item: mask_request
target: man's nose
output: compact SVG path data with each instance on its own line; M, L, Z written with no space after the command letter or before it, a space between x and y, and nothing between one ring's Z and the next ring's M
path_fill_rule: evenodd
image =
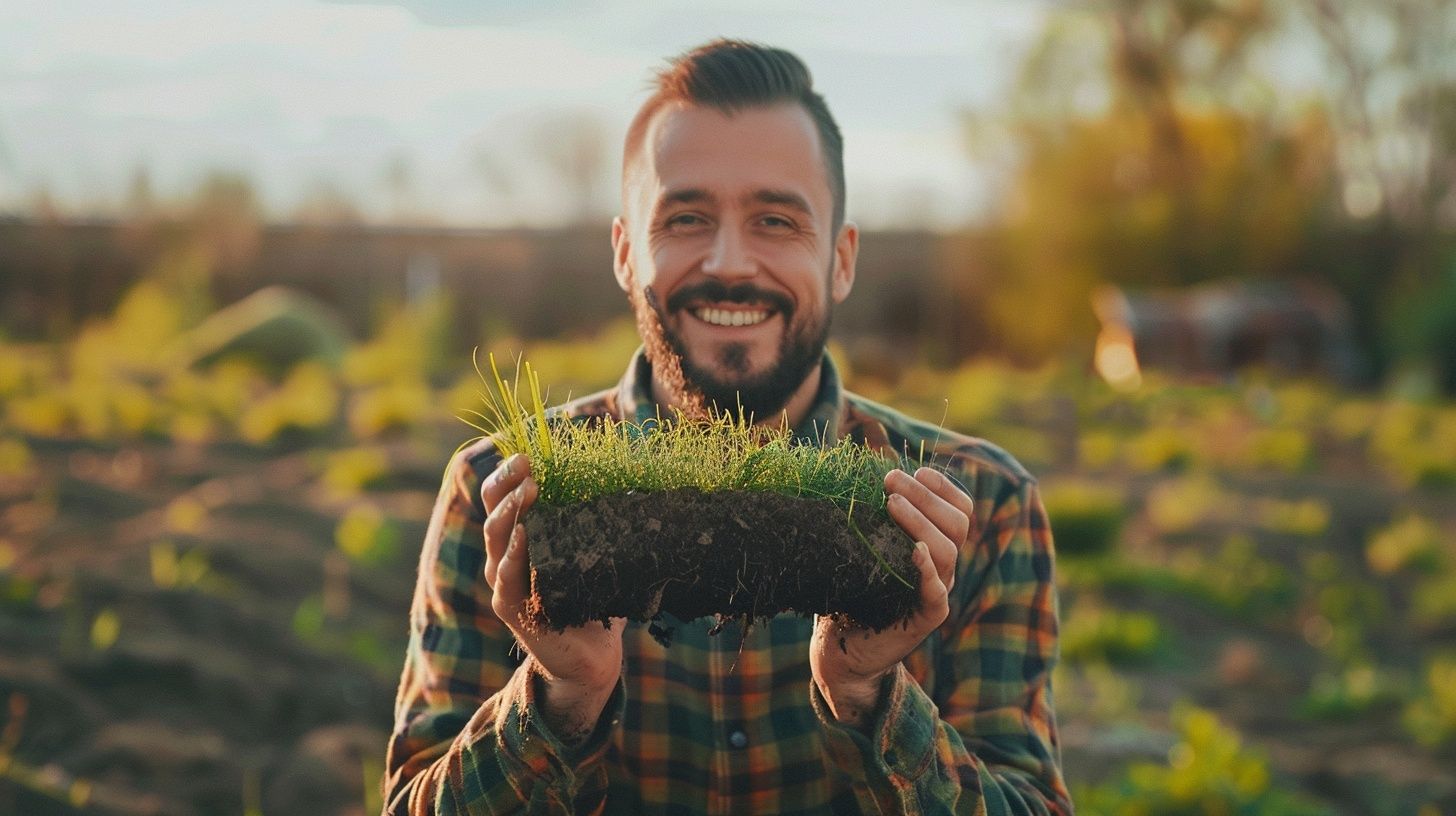
M723 278L740 278L753 276L757 271L757 265L744 238L737 229L720 228L716 233L710 250L702 265L702 271L707 275Z

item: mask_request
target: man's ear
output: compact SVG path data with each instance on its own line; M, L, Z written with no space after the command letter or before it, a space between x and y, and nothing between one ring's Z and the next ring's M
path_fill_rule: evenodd
M625 292L631 292L633 277L631 266L631 245L630 234L623 216L618 216L613 218L611 237L613 251L614 273L620 288Z
M841 227L835 242L833 267L831 275L831 295L833 302L837 304L843 302L852 289L855 280L858 246L858 228L853 222L845 222Z

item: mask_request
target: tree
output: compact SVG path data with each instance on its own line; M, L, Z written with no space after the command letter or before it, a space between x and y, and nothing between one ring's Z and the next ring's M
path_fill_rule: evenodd
M555 112L543 118L535 127L532 142L538 159L561 185L561 199L570 202L567 207L574 210L569 216L579 223L591 222L604 216L610 205L602 199L610 181L608 169L611 165L611 150L606 128L599 116L589 111L574 109Z
M1258 81L1248 69L1249 53L1273 25L1262 4L1248 0L1118 0L1054 15L1024 67L1010 116L997 125L978 124L973 145L1006 145L1017 168L1010 183L995 279L982 288L979 307L1006 352L1030 362L1064 350L1089 348L1095 326L1088 302L1093 288L1104 282L1144 286L1183 285L1232 275L1266 277L1301 273L1310 233L1318 226L1331 183L1332 138L1328 119L1315 107L1293 116L1259 102Z

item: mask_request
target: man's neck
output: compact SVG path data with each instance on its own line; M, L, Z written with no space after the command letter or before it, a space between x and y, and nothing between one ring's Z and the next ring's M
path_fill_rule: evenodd
M784 414L787 414L789 428L798 428L808 415L818 393L821 381L822 359L811 370L793 393L781 412L765 417L755 417L755 425L776 426L782 423ZM679 395L671 391L660 378L658 372L653 369L651 388L653 401L664 409L683 408L683 403Z

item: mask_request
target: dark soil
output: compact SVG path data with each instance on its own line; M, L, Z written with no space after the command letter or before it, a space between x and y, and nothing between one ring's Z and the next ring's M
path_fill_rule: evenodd
M759 618L787 611L805 614L843 614L862 626L880 630L909 616L918 606L918 576L912 561L913 542L885 513L870 507L856 507L851 528L846 511L826 500L798 498L759 491L703 492L692 488L612 495L572 506L534 506L525 520L532 573L530 612L536 624L555 629L618 616L646 622L666 612L684 621L708 615Z

